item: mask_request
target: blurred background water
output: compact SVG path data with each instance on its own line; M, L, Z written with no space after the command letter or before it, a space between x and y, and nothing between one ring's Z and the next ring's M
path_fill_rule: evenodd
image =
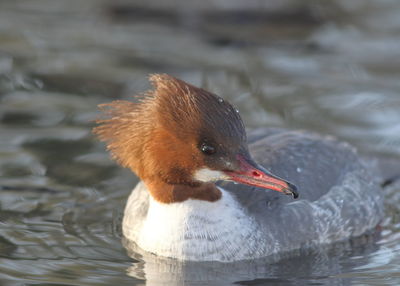
M147 74L152 73L168 73L210 90L228 99L238 107L247 127L270 126L311 130L334 135L355 145L364 156L385 160L384 174L400 175L400 107L400 2L396 0L256 1L209 0L205 1L51 0L1 0L0 5L0 285L232 285L400 285L400 185L396 183L386 188L386 215L379 234L332 246L278 262L257 261L244 264L223 265L216 263L181 264L175 261L145 257L126 251L122 245L119 224L121 212L127 197L137 180L130 172L116 166L108 157L103 145L96 141L90 131L97 114L96 104L130 96L148 89Z

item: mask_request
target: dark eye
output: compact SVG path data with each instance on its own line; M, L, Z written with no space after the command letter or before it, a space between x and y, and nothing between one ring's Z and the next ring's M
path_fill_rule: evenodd
M215 153L216 152L216 148L215 147L211 145L206 143L202 143L200 147L200 149L203 153L207 155L211 155Z

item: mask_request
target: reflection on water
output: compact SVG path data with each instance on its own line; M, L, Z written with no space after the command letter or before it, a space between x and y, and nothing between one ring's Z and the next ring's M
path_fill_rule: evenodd
M304 283L320 283L328 285L351 285L352 280L340 277L346 268L357 269L369 263L369 255L377 252L379 247L374 242L378 239L371 236L364 236L350 242L340 243L333 246L328 246L310 250L295 254L291 254L287 257L274 262L274 257L268 260L262 259L230 263L210 262L187 262L183 263L175 260L162 258L143 253L139 255L135 246L124 240L124 244L130 256L142 262L132 264L128 271L128 275L141 279L146 279L147 285L185 285L188 281L190 285L229 285L233 284L246 285L263 285L269 283L276 285L298 285ZM383 265L378 263L375 267Z
M400 3L396 1L302 1L283 0L276 4L253 1L240 2L211 1L194 3L169 1L53 1L6 0L0 3L0 277L1 285L143 285L146 280L149 285L205 285L296 285L316 283L326 285L398 285L400 256L400 182L386 187L386 216L379 236L364 236L355 240L292 256L280 261L262 260L232 264L210 263L183 263L142 253L130 245L121 243L120 217L126 198L136 182L135 177L109 160L103 145L93 139L90 130L97 115L96 105L117 98L127 98L148 88L147 74L167 72L219 94L236 105L248 126L255 127L264 125L308 129L335 135L356 145L363 154L377 158L383 173L390 177L398 176L400 156L400 52L399 21Z

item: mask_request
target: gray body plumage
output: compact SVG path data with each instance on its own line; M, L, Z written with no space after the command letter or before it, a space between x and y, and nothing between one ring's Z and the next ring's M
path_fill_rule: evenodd
M300 196L297 200L278 192L249 186L219 181L218 185L231 194L234 199L247 216L251 218L251 222L256 228L255 236L243 237L243 245L231 245L229 251L220 255L213 253L209 256L202 256L200 248L197 258L195 250L188 248L192 256L180 256L192 260L207 260L216 256L216 260L231 261L261 257L320 244L329 243L360 235L375 227L383 217L383 194L372 166L367 166L358 156L354 148L348 144L340 142L330 137L323 137L308 132L290 131L275 129L257 129L248 134L249 150L255 161L276 175L296 185ZM149 195L139 187L138 194L134 191L128 203L130 212L125 211L124 225L129 225L129 233L136 233L141 226L140 222L146 219L149 206ZM206 250L219 252L211 246L216 243L204 235ZM132 239L136 239L136 234L129 235ZM222 235L216 234L217 240ZM233 217L230 223L235 224ZM199 235L196 239L203 239ZM232 241L238 241L235 237Z
M249 146L250 152L256 161L274 174L288 180L297 186L300 198L296 200L273 191L267 191L254 187L223 182L220 185L233 194L250 215L255 218L265 233L272 233L276 240L270 243L278 243L282 250L322 243L328 243L348 237L360 235L377 225L383 216L383 192L381 188L373 166L368 166L359 157L353 147L346 143L340 142L330 136L324 137L308 132L282 130L278 129L259 129L249 133Z

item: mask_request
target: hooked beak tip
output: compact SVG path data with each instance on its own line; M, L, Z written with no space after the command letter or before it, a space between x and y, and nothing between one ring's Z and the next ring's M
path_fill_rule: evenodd
M288 186L288 188L283 189L282 192L287 195L290 195L294 198L292 199L297 199L299 196L297 189L297 187L293 184L289 182L286 182Z

